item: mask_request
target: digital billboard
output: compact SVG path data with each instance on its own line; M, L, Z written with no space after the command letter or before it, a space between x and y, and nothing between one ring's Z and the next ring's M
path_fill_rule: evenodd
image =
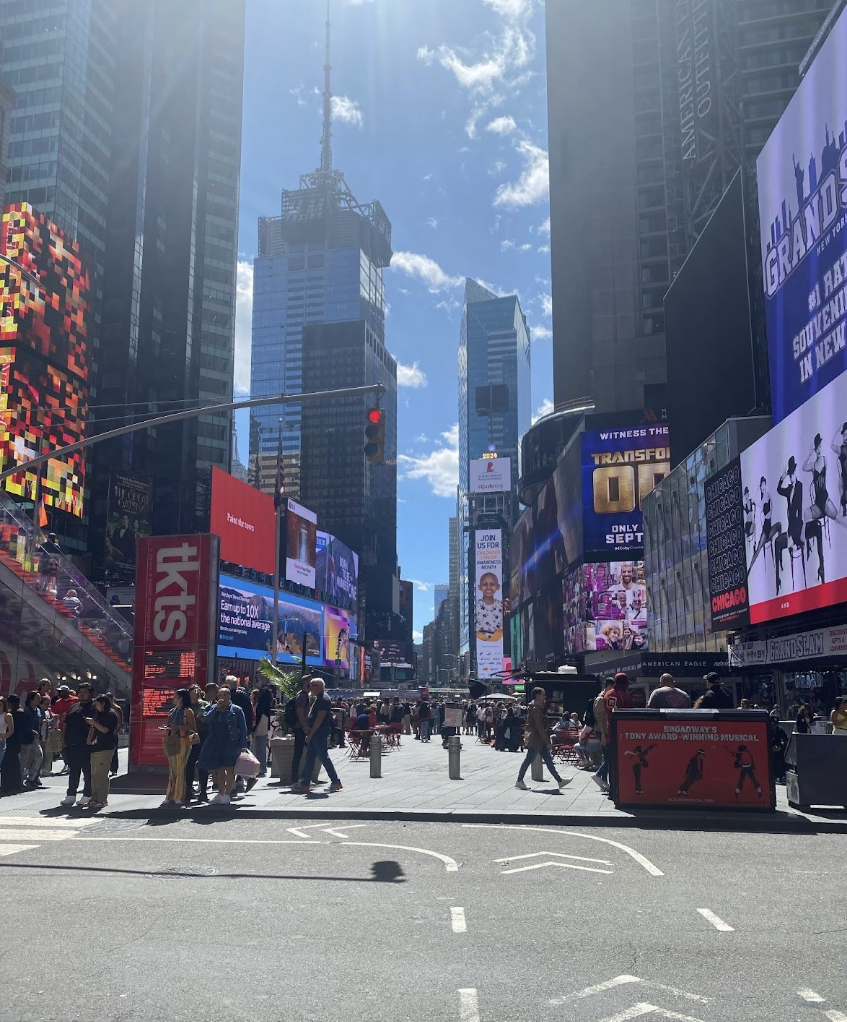
M511 458L487 458L471 460L469 464L469 493L481 494L505 492L510 492L512 488L511 473Z
M588 429L582 435L583 542L585 554L608 555L643 549L643 527L642 500L670 471L669 427L664 422L603 429Z
M90 314L90 278L80 255L80 246L29 204L23 203L9 207L3 212L0 251L17 265L0 260L0 471L21 464L37 456L84 439L88 415L88 331ZM78 451L62 459L51 459L42 475L41 493L44 504L81 517L85 486L85 452ZM37 476L32 471L6 479L5 489L21 497L32 497Z
M606 650L647 650L649 646L648 600L643 561L618 561L609 563L586 563L567 573L563 581L563 620L565 653L576 653Z
M741 454L750 620L757 623L847 601L847 375L842 375L819 391Z
M725 467L706 480L704 488L708 560L709 590L712 628L716 631L749 623L746 560L745 550L747 525L745 521L740 458L735 458Z
M324 619L323 666L345 670L349 670L350 664L350 640L356 636L351 634L351 616L348 611L325 605L323 609Z
M211 531L221 538L221 560L273 575L274 571L276 517L273 498L218 468L213 466L210 526Z
M355 607L358 600L358 572L359 556L336 537L328 533L318 530L316 534L316 579L314 589L325 592L330 602L347 601Z
M286 504L286 565L285 576L289 581L298 583L312 589L316 588L317 540L317 514L289 498Z
M773 416L776 424L847 369L847 158L847 11L837 20L757 159L760 225Z
M109 482L108 511L106 533L104 540L104 567L111 578L135 579L138 543L141 539L150 535L150 477L126 471L111 470Z
M405 642L390 640L373 640L374 649L380 653L380 667L392 667L404 669L409 669L413 666L410 660L410 656Z
M218 656L259 661L270 654L272 647L273 621L273 588L230 576L221 576L219 617ZM279 597L278 634L278 661L284 663L300 663L305 642L308 664L323 666L322 650L323 620L321 604L281 592Z
M504 623L502 532L498 528L474 531L475 567L475 585L474 624L476 633L477 673L480 680L502 672Z

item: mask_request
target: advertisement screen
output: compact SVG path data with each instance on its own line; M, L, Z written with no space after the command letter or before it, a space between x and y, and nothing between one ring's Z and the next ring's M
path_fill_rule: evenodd
M274 575L275 536L275 512L273 498L218 468L213 466L210 529L221 538L221 560Z
M409 653L404 642L391 640L374 640L374 649L380 652L380 667L411 668Z
M808 400L741 454L750 617L753 624L847 601L847 375L842 375Z
M742 490L740 458L736 458L705 482L707 544L711 615L713 630L720 630L748 623L747 575L746 571L744 501Z
M847 369L847 229L847 90L847 12L838 19L757 159L760 223L773 415L776 424Z
M4 210L0 235L0 252L28 271L40 285L7 262L0 261L0 469L4 470L42 454L84 439L88 414L88 331L90 315L90 281L80 255L79 245L26 202ZM85 487L85 452L78 451L62 459L51 460L42 475L42 497L44 504L81 517ZM12 476L4 482L8 492L31 499L35 484L35 472Z
M488 678L502 671L504 614L502 555L502 530L492 529L474 531L476 598L474 608L474 618L476 634L477 671L479 679Z
M260 660L270 653L272 646L273 622L273 589L231 576L221 576L219 613L218 656L237 659ZM278 662L290 664L301 662L305 642L308 663L323 667L321 643L324 630L321 604L282 592L279 598L278 637Z
M316 588L317 540L317 514L288 498L286 514L286 567L285 576L289 581L298 583L312 589Z
M110 474L107 524L105 540L104 563L106 571L111 576L134 580L139 540L150 535L150 482L149 477L124 471L113 470Z
M565 653L576 653L606 650L647 650L649 646L648 603L643 561L622 561L609 563L591 563L580 566L567 574L563 581L563 618Z
M330 601L348 601L350 605L355 606L358 600L358 555L334 536L325 532L316 531L316 580L314 588L327 594Z
M350 647L351 633L351 616L348 611L329 606L324 606L324 653L323 666L343 670L349 670L350 664Z
M667 424L658 423L587 431L582 434L583 538L585 552L602 554L640 550L643 546L642 499L670 472L669 430Z
M512 487L511 478L511 458L493 458L472 460L469 464L469 492L479 494L502 492L510 492Z

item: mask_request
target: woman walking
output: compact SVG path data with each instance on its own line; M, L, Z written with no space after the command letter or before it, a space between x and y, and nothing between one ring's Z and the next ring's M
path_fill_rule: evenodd
M199 742L190 745L190 751L186 762L185 777L185 798L188 803L195 796L194 785L195 770L208 729L208 724L205 716L210 704L203 699L199 684L195 684L190 687L191 708L194 715ZM199 791L196 796L201 803L208 801L207 789L208 785L208 771L197 771L199 775Z
M259 692L255 709L255 722L251 739L252 750L260 765L259 777L265 777L267 773L267 761L268 737L270 728L273 699L270 687L265 687ZM255 779L251 778L246 782L247 791L254 785Z
M198 768L213 772L218 793L212 801L216 804L229 804L235 780L235 764L241 751L247 749L247 728L243 710L231 702L231 690L223 685L218 691L216 704L207 711L208 733L198 760Z
M191 706L191 697L188 689L183 688L176 691L172 700L174 705L168 716L165 741L169 768L169 777L165 800L162 805L184 806L186 796L185 773L190 746L188 736L196 730L195 716ZM168 744L173 751L167 749Z
M544 688L538 687L533 690L533 701L527 709L525 743L527 750L526 756L521 765L515 787L524 790L528 790L523 777L536 757L540 755L561 789L570 783L570 778L565 779L559 775L551 756L551 743L547 728L545 707L546 703L546 694Z
M838 696L835 700L834 708L831 712L830 716L830 720L833 726L833 735L847 737L847 697Z
M109 790L110 767L113 754L117 747L118 716L111 706L108 695L100 695L95 698L93 716L85 718L93 732L91 747L91 775L92 795L87 807L96 811L103 808L107 805Z

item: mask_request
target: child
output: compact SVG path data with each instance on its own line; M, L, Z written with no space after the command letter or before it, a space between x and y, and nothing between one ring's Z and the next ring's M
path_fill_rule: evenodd
M481 575L478 587L482 595L475 605L477 636L478 640L490 642L500 641L503 637L503 602L495 597L500 588L499 580L494 572L486 572Z

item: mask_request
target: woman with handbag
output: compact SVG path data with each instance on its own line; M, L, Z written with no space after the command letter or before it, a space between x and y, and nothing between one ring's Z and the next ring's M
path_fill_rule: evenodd
M187 802L195 797L194 784L194 776L202 745L208 731L208 725L205 714L210 704L202 698L202 691L199 685L195 683L190 688L191 708L195 718L196 726L196 731L189 736L190 749L185 770L185 797ZM200 787L196 796L200 802L207 802L208 771L196 771L199 773Z
M186 795L185 775L190 746L189 735L196 732L196 722L194 713L191 707L191 697L188 689L182 688L175 692L172 698L173 708L169 713L163 741L164 750L168 760L169 776L166 794L162 806L184 806Z
M235 765L241 752L247 749L248 742L246 721L243 711L231 702L231 690L225 685L218 690L216 703L206 713L208 732L198 760L198 768L213 772L219 792L212 801L216 804L229 804L235 781Z
M96 811L105 807L108 799L110 766L113 753L117 746L118 716L112 708L107 695L100 695L95 698L93 716L84 718L90 729L88 743L91 747L91 776L92 796L86 807Z

